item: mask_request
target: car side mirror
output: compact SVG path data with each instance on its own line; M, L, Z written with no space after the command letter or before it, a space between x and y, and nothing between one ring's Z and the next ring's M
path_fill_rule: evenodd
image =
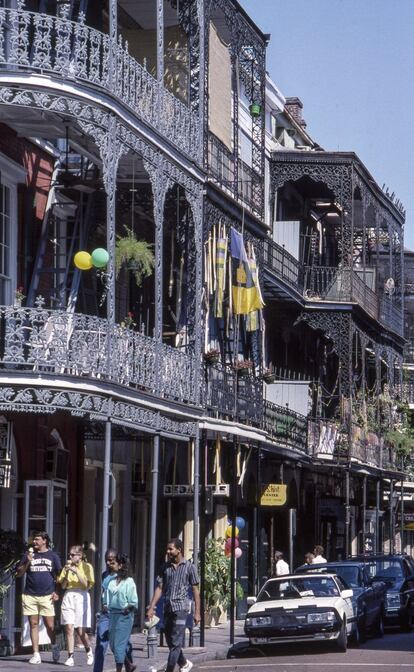
M253 596L248 596L247 599L247 605L250 606L251 606L256 603L257 598Z
M346 589L342 591L341 592L341 597L344 599L353 597L353 590L351 589Z

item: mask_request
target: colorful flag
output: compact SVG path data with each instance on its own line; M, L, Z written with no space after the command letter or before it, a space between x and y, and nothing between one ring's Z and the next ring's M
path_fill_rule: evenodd
M260 310L264 304L259 289L254 280L245 248L242 234L231 227L231 246L232 268L232 301L234 314L248 314L255 310Z
M214 315L218 318L223 318L223 302L226 283L226 271L227 249L227 238L225 228L220 226L216 244L216 283L215 292Z

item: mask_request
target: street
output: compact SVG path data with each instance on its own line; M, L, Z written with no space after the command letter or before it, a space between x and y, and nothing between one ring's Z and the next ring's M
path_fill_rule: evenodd
M273 670L283 672L315 672L318 668L326 672L344 672L348 671L356 672L370 668L377 668L384 672L392 672L405 669L414 669L414 633L402 633L389 631L382 639L370 639L358 648L349 648L346 654L336 652L334 648L320 645L293 645L274 647L266 654L256 649L250 653L243 651L244 643L240 642L235 645L234 652L229 653L238 657L222 661L213 661L201 663L192 669L196 672L207 670L222 670L228 672L252 672L256 670L265 672Z

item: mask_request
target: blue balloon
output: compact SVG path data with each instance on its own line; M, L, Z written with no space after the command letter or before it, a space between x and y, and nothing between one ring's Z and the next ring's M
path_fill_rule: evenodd
M241 517L237 517L236 520L236 527L240 528L239 529L239 530L244 529L245 525L246 524L244 519Z

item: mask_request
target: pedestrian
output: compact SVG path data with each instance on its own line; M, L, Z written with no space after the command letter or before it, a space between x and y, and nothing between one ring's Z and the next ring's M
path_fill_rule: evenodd
M94 586L94 573L92 565L83 559L83 548L79 545L72 545L70 550L68 559L58 578L59 583L65 591L61 607L61 622L64 626L68 649L68 657L64 664L68 666L74 666L74 630L78 634L85 648L87 656L87 665L93 665L94 658L89 639L86 629L91 627L91 604L89 590Z
M314 561L315 555L311 552L307 552L304 557L306 566L307 565L310 565L314 563Z
M161 597L164 596L164 630L169 652L168 662L165 672L174 672L177 663L180 668L180 672L188 672L193 668L193 663L186 659L182 651L184 641L186 621L191 605L188 595L189 587L191 587L195 604L194 621L196 625L200 622L200 604L199 581L195 567L193 563L184 559L183 554L183 542L179 539L171 539L167 546L167 560L156 580L156 587L146 614L148 620L152 619L155 607Z
M20 577L26 574L26 580L22 600L23 615L28 617L30 630L30 634L33 650L33 654L29 661L30 664L41 664L41 657L39 651L39 617L42 616L52 647L52 658L55 663L59 662L60 652L55 640L55 608L54 603L59 599L56 590L56 580L61 568L61 562L59 556L50 549L50 539L46 531L36 531L33 536L33 544L23 557L17 569L16 576Z
M116 574L115 579L108 581L103 596L103 607L107 609L109 613L109 640L112 651L114 655L116 666L116 672L121 672L125 661L128 643L131 635L134 619L134 612L138 607L138 597L135 582L129 574L129 560L127 556L123 554L118 554L115 560L111 560L111 568Z
M107 606L102 606L97 622L93 672L103 672L104 662L104 658L106 654L109 643L109 614ZM117 578L117 573L114 568L113 563L116 561L118 553L115 549L109 548L105 554L105 561L108 568L103 572L101 581L102 589L102 602L107 603L107 599L103 600L108 587L109 582ZM126 655L124 663L127 672L133 672L137 667L133 664L132 653L132 645L129 639L127 646Z
M313 552L314 556L312 563L313 564L319 564L326 563L327 561L325 557L323 557L324 552L324 548L320 545L316 545L314 548Z
M290 569L288 564L283 558L283 554L282 552L277 550L274 555L276 564L276 576L280 576L289 574L290 573Z

